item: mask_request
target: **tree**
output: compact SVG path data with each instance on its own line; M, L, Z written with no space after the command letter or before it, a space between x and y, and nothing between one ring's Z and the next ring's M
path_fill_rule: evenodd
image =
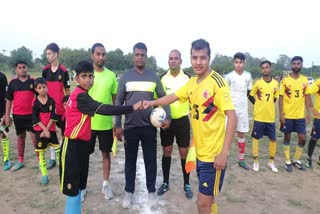
M125 58L124 54L122 50L118 48L119 49L115 49L117 50L107 52L106 59L106 67L114 71L119 71L127 69L126 67Z
M211 63L211 67L217 72L220 74L225 74L233 70L233 68L232 57L219 54L216 54L214 58Z
M151 56L147 58L147 60L146 67L157 73L158 73L158 69L156 59L154 56Z
M286 55L282 54L280 54L278 59L276 60L275 69L278 70L290 70L291 64L291 58Z
M13 67L14 67L15 63L20 60L25 61L28 65L29 68L32 68L34 65L33 60L33 56L32 51L24 46L21 47L15 50L11 51L9 62L9 65Z

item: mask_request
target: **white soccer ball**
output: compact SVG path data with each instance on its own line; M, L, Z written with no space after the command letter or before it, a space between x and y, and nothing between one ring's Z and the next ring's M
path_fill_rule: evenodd
M166 113L163 108L159 107L156 107L158 108L153 109L150 116L150 120L153 126L158 128L161 127L161 126L165 120L166 117Z

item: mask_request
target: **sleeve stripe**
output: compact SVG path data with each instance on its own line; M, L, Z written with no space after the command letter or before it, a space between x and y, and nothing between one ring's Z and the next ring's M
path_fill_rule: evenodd
M211 76L217 83L220 88L225 86L225 84L222 78L219 76L215 74L212 74Z

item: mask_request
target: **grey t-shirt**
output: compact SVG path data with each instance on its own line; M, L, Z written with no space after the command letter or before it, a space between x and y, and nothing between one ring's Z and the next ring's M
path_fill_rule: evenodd
M118 84L118 88L116 101L116 105L133 105L139 101L146 100L153 100L157 97L159 98L166 95L160 80L158 76L153 72L151 70L145 69L143 73L138 73L134 68L125 72L121 77ZM132 113L125 115L125 123L124 128L127 129L137 127L153 126L150 121L150 115L153 108L149 108L144 110L135 111ZM170 110L169 105L163 107L167 115L167 119L171 120ZM121 116L116 116L116 127L118 128L122 127L121 122Z

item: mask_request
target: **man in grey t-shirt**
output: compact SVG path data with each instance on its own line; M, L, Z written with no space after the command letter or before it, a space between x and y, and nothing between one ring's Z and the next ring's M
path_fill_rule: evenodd
M139 142L141 141L146 172L146 187L147 185L149 199L155 199L155 188L157 169L157 143L156 128L151 125L150 118L151 108L143 110L132 113L125 116L124 132L123 131L121 123L121 116L116 117L116 132L117 138L121 141L124 133L125 140L125 196L122 204L124 208L130 208L132 204L132 200L135 187L136 165ZM133 56L135 67L125 72L121 77L119 81L116 101L116 105L130 105L142 100L154 100L154 93L159 97L165 96L165 92L158 76L152 71L145 68L147 57L147 46L143 43L137 43L133 49ZM163 128L169 128L171 120L169 106L165 106L164 108L167 114L167 117L163 125Z

